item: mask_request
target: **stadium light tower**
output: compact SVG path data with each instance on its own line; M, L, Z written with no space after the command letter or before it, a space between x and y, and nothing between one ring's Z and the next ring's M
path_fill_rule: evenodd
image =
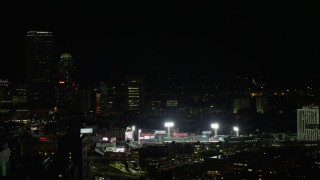
M134 143L134 136L135 126L132 126L132 137Z
M236 133L236 137L240 136L239 135L239 129L236 125L234 128L233 126L233 129Z
M213 123L212 125L211 123L211 128L214 129L215 134L214 135L215 138L218 134L217 132L219 128L219 124L217 123Z
M141 129L139 129L138 132L138 144L140 144L140 137Z
M174 123L172 122L165 122L165 128L166 126L168 130L167 135L168 139L170 136L170 128L174 126Z

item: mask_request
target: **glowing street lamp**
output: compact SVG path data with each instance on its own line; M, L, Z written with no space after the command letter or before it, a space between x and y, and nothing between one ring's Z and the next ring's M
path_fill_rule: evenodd
M172 122L165 122L165 127L169 128L168 129L167 136L169 139L170 135L170 127L173 127L174 125L174 123Z
M140 144L140 137L141 129L139 129L138 132L138 144Z
M211 128L214 129L215 134L214 136L215 138L218 134L217 135L217 131L219 128L219 124L217 123L213 123L212 125L211 123Z
M234 128L233 126L233 129L236 133L236 137L240 136L239 135L239 128L235 126Z

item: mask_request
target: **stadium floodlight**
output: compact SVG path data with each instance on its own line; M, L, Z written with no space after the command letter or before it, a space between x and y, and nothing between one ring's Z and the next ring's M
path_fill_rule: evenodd
M236 133L236 137L240 136L239 135L239 129L236 125L234 128L233 126L233 129Z
M132 129L132 139L134 143L134 136L135 126L133 124Z
M140 144L140 137L141 129L139 129L138 132L138 144Z
M174 123L172 122L165 122L165 128L166 126L168 130L167 135L168 139L170 136L170 128L174 126Z
M212 125L211 123L211 128L214 129L215 135L214 136L216 137L218 135L217 132L219 128L219 124L217 123L213 123Z

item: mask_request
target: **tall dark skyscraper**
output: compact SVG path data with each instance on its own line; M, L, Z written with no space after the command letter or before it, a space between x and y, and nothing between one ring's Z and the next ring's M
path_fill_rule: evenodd
M78 99L79 101L78 95L79 95L78 91L78 87L76 83L76 68L75 63L71 55L67 53L63 53L60 57L60 59L57 66L57 78L58 82L57 87L58 94L57 95L57 105L58 111L65 111L70 112L74 111L78 109Z
M103 82L101 82L98 89L97 88L96 95L96 113L100 115L105 116L107 115L108 107L108 101L107 96L108 98L108 92L107 85Z
M27 84L28 88L27 95L28 104L30 109L53 109L55 100L54 81L54 75L56 64L54 60L53 53L53 37L52 32L34 31L28 31L26 39L26 57L27 65L26 76Z

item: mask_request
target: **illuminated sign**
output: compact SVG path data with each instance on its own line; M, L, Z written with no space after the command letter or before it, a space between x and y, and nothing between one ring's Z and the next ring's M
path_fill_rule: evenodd
M188 136L187 135L187 133L181 133L173 132L173 136L184 137Z
M91 128L81 128L80 131L80 133L84 134L93 133L93 129Z
M211 134L213 132L209 131L202 131L202 134Z
M63 81L59 81L59 84L65 84L65 82Z
M45 137L40 137L39 140L42 141L46 141L48 139Z
M103 141L108 141L108 137L103 137Z
M155 134L149 133L142 133L139 135L143 137L146 136L153 136Z
M164 130L156 130L154 134L166 134L166 131Z

